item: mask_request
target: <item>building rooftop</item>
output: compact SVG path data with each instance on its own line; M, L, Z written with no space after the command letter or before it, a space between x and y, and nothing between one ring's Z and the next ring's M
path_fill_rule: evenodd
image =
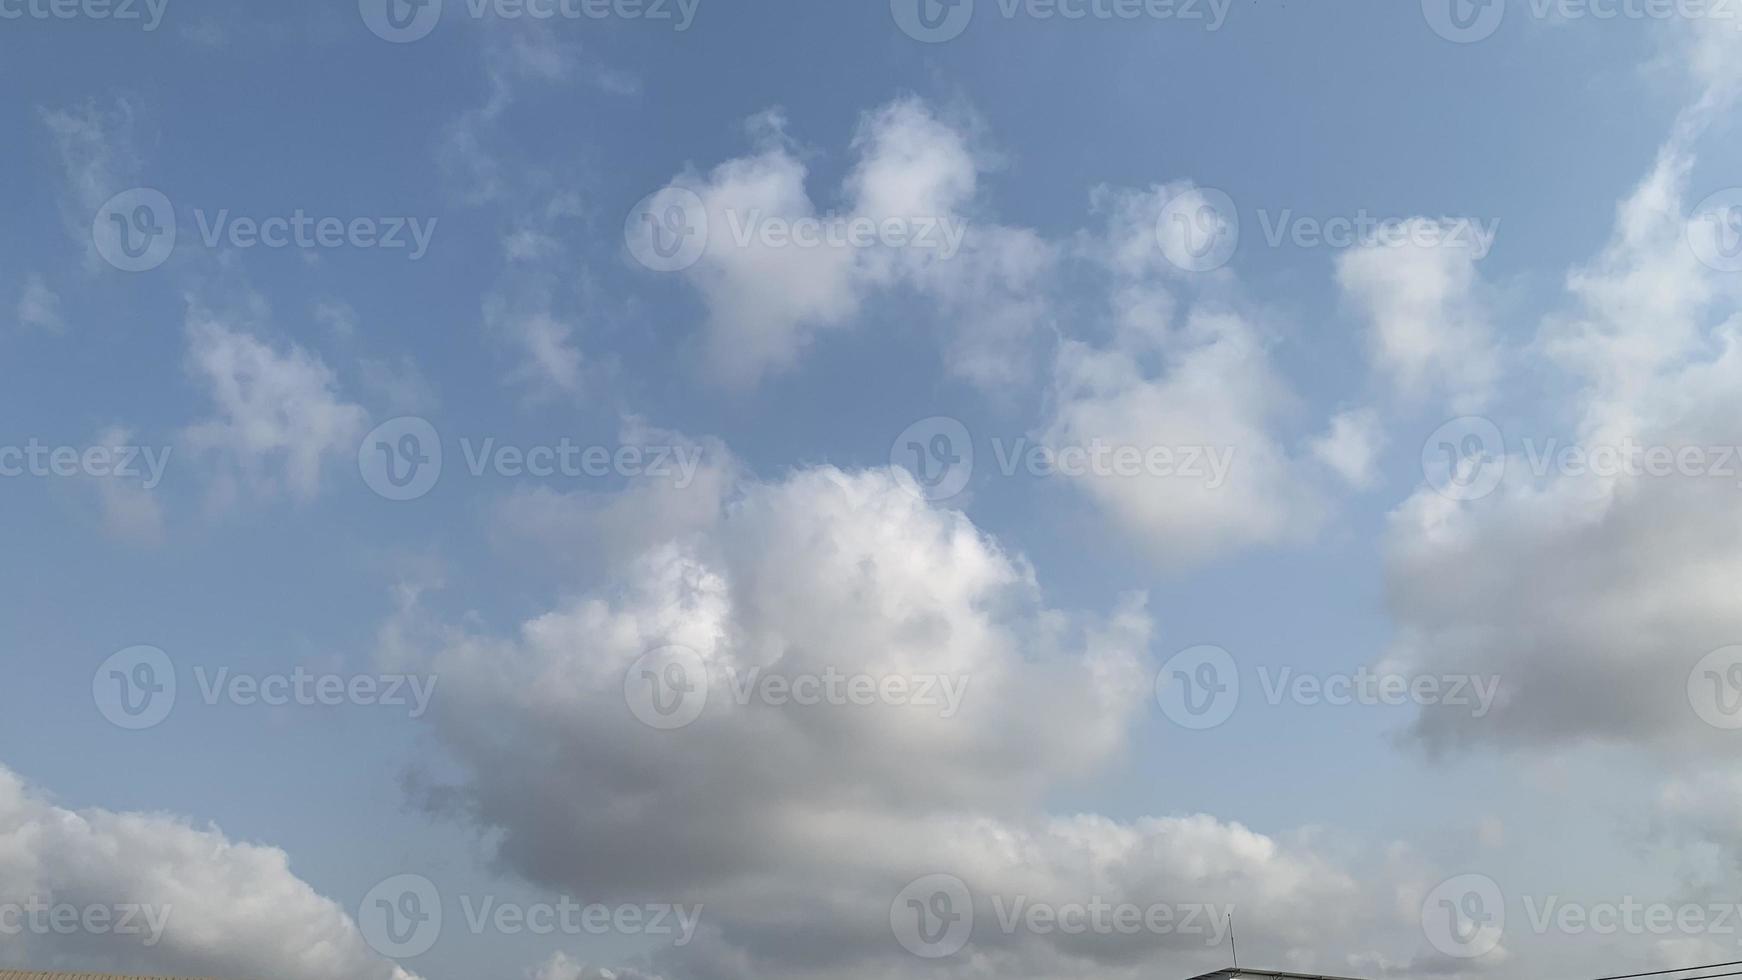
M1244 968L1226 968L1197 976L1190 980L1358 980L1360 979L1340 976Z
M150 977L130 975L82 972L45 972L8 970L0 969L0 980L174 980L174 978Z

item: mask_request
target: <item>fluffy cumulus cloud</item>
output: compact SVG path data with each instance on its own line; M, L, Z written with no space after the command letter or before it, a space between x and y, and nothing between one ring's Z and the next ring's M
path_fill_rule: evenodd
M368 980L416 980L415 976L373 954L344 910L291 873L285 853L275 848L231 841L214 828L200 828L168 815L68 809L57 805L0 766L0 902L18 915L8 917L6 941L0 944L0 965L40 969L97 970L141 974L270 978L274 980L329 980L335 976ZM54 926L67 912L33 913L32 909L78 909L82 926L68 936Z
M1711 107L1703 101L1681 119L1652 171L1619 206L1612 242L1568 279L1568 308L1545 321L1536 345L1579 391L1568 413L1504 426L1507 446L1483 448L1470 474L1502 476L1493 492L1475 499L1462 487L1447 495L1425 486L1393 513L1390 534L1390 592L1401 633L1392 659L1408 671L1498 673L1504 678L1500 703L1486 720L1430 709L1419 719L1418 732L1435 746L1466 741L1523 744L1614 741L1680 748L1721 747L1739 686L1721 649L1742 641L1742 616L1732 595L1742 576L1742 532L1734 518L1739 488L1734 446L1742 445L1742 325L1733 278L1702 263L1689 235L1693 144Z
M1100 937L1003 929L998 914L1020 896L1037 903L1232 904L1253 910L1253 935L1288 950L1318 948L1368 907L1352 876L1303 839L1277 839L1202 814L1120 821L1089 814L1053 816L1044 809L1049 792L1117 757L1132 724L1152 701L1151 624L1140 597L1128 597L1105 617L1047 607L1028 567L958 513L928 504L900 472L813 468L771 482L740 476L715 495L713 511L624 547L602 586L580 589L506 638L439 624L412 603L388 630L387 658L439 671L450 694L431 716L466 776L427 793L431 805L478 822L509 871L587 899L702 903L702 930L695 943L661 952L653 967L668 976L890 976L926 965L903 949L890 923L891 905L910 881L929 874L955 875L971 891L974 943L938 969L1048 976L1052 970L1141 972L1167 956L1202 965L1219 958L1221 933L1149 931ZM842 677L839 697L791 704L764 683ZM848 692L856 676L906 687L856 703ZM568 960L544 966L545 975L582 975ZM662 694L673 715L649 714Z
M1079 468L1074 482L1120 526L1136 533L1163 563L1183 567L1258 544L1301 540L1315 531L1326 509L1321 477L1305 448L1292 448L1283 428L1295 400L1271 362L1269 332L1240 299L1235 282L1228 273L1185 273L1168 259L1158 240L1161 214L1172 199L1195 190L1188 184L1139 192L1098 191L1097 207L1109 216L1105 232L1084 238L1083 251L1110 275L1111 339L1105 343L1074 339L1063 342L1055 354L1049 412L1040 438L1057 452L1103 449L1102 463Z
M1160 220L1169 201L1196 189L1181 183L1141 192L1099 189L1091 200L1107 225L1065 242L977 219L980 177L993 165L970 126L951 122L925 102L903 98L865 115L852 145L858 160L844 180L844 209L827 213L810 196L807 161L777 114L764 114L750 124L758 152L674 181L657 200L668 204L694 193L705 216L707 247L683 274L698 288L708 312L703 342L709 367L728 383L744 384L795 365L824 332L854 325L873 293L899 287L918 292L939 315L944 358L952 372L990 391L1011 394L1038 370L1051 381L1039 439L1056 453L1090 461L1070 473L1088 498L1168 565L1186 566L1255 545L1302 540L1312 535L1327 513L1327 476L1366 480L1336 467L1365 466L1354 440L1371 434L1345 424L1334 460L1287 434L1295 401L1270 358L1271 333L1228 273L1188 273L1168 253ZM804 248L762 233L779 222L857 220L880 226L893 222L916 234L935 225L936 247L824 245ZM1089 325L1059 330L1059 281L1067 267L1106 290L1075 317ZM1111 321L1106 339L1093 325Z
M213 415L185 429L182 439L193 453L214 460L213 498L225 503L242 494L310 499L320 490L323 469L332 461L354 456L368 419L363 408L342 398L335 375L319 357L296 346L276 347L250 331L246 322L265 319L263 305L255 298L243 308L221 315L197 300L191 300L186 326L188 371L212 401Z
M1489 398L1498 373L1499 359L1477 269L1482 250L1466 233L1468 223L1417 218L1408 222L1396 241L1369 242L1344 253L1337 262L1338 283L1368 324L1367 338L1371 363L1399 394L1418 402L1433 397L1449 400L1458 411L1475 411Z
M1384 445L1387 437L1377 413L1369 408L1342 412L1332 418L1329 429L1310 444L1314 455L1349 485L1356 488L1369 488L1377 482L1377 457Z
M990 388L1025 377L1035 333L1048 314L1043 287L1056 258L1054 247L1032 232L979 221L976 207L979 179L992 162L975 148L971 127L951 123L924 102L904 98L865 115L852 144L857 161L845 180L842 206L833 209L814 200L807 185L809 167L778 112L763 113L748 124L756 151L721 164L704 176L686 175L671 184L699 196L708 225L707 249L685 274L701 293L708 312L703 349L712 373L726 384L745 385L793 366L822 333L851 326L872 293L902 287L914 290L934 303L952 372ZM786 240L783 229L807 222L825 222L837 230L832 243L799 246ZM847 239L852 222L877 233Z

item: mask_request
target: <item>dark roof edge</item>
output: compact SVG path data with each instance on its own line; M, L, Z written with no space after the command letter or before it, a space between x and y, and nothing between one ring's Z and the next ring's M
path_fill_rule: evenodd
M1230 967L1199 975L1189 980L1232 980L1237 977L1276 978L1283 980L1360 980L1360 978L1259 969L1234 968Z

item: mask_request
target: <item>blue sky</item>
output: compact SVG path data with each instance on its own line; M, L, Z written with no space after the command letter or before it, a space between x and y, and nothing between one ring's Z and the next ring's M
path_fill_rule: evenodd
M258 8L169 0L156 26L0 2L8 208L0 250L3 448L168 452L160 481L74 469L0 476L10 561L0 562L0 910L32 900L172 908L161 941L23 930L0 965L209 975L654 976L1195 973L1224 964L1221 946L1177 929L1080 938L999 925L1004 900L1237 909L1250 962L1354 976L1616 972L1734 959L1735 930L1532 928L1543 901L1707 909L1736 888L1735 654L1734 445L1735 224L1742 145L1732 120L1742 45L1728 13L1498 1L1466 9L1502 21L1467 43L1436 33L1437 3L1233 3L1218 26L1187 18L1048 18L981 0L960 36L930 44L902 31L903 3L698 5L687 27L631 15L511 19L450 0L427 35L390 43L369 0ZM959 716L917 704L729 704L729 678L755 664L772 673L966 677ZM633 928L539 936L465 927L462 907L477 900L702 908L693 942ZM265 705L200 685L225 677L420 678L436 685L426 711L358 701ZM1226 479L1176 472L1000 473L999 453L1022 446L1229 453ZM1483 709L1440 698L1346 704L1265 689L1284 668L1315 683L1370 674L1499 687ZM964 231L947 254L911 241L813 249L732 236L816 217ZM158 723L132 731L103 710L112 654L160 649L179 688ZM898 922L903 886L940 875L965 886L974 939L917 953ZM1202 730L1156 682L1203 645L1227 651L1241 686L1226 721ZM511 460L468 470L481 447L623 447L697 464L686 476L631 463L539 478ZM409 874L433 883L447 921L426 948L383 950L373 889ZM711 697L695 723L665 732L634 715L636 664L704 669ZM144 271L123 271L102 228L139 221L140 188L161 193L176 245ZM928 493L895 463L940 432L966 432L974 462L954 494ZM395 501L368 460L433 430L444 458L433 487ZM1477 876L1507 924L1441 936L1424 911ZM707 250L679 269L647 268L640 230L670 205ZM1546 450L1693 452L1665 474L1532 461ZM336 218L334 245L258 247L232 222ZM1313 229L1370 217L1408 240L1316 244ZM1422 461L1486 425L1499 435L1447 474ZM1211 264L1170 218L1210 215ZM427 249L378 247L398 227L427 233Z

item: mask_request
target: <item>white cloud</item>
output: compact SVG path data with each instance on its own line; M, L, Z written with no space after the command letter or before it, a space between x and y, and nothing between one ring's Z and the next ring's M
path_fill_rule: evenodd
M530 980L658 980L658 978L632 969L602 967L585 963L572 958L559 950L527 973Z
M1416 731L1432 745L1488 741L1507 745L1604 741L1685 750L1724 750L1725 734L1703 720L1689 688L1690 673L1705 655L1742 638L1742 616L1732 594L1742 578L1742 533L1734 520L1738 479L1713 447L1742 446L1742 329L1734 286L1700 264L1686 244L1691 143L1700 129L1685 116L1649 174L1619 206L1612 240L1598 256L1568 277L1569 307L1544 323L1536 346L1580 388L1567 413L1513 424L1504 479L1492 497L1459 503L1424 487L1392 514L1389 535L1390 603L1401 628L1391 660L1403 670L1422 673L1499 673L1501 699L1486 720L1439 709L1423 712ZM1551 465L1538 476L1532 465L1551 439L1591 451L1628 452L1628 446L1697 454L1696 466L1605 474Z
M1316 531L1325 513L1323 488L1287 445L1278 427L1294 399L1271 363L1265 331L1239 305L1230 273L1200 273L1196 304L1186 304L1187 275L1166 260L1156 236L1163 205L1187 188L1180 185L1143 192L1099 190L1096 208L1109 216L1105 233L1084 238L1080 250L1111 273L1112 344L1100 347L1081 340L1065 340L1055 356L1049 412L1040 439L1056 450L1102 445L1147 455L1160 448L1173 452L1171 468L1143 466L1140 472L1093 472L1075 476L1075 483L1122 527L1138 535L1158 561L1178 567L1197 563L1253 545L1304 540Z
M1038 976L1088 969L1134 976L1166 963L1208 964L1223 955L1201 936L1028 936L1001 934L991 899L1241 904L1252 939L1294 949L1325 946L1371 910L1362 887L1304 840L1273 838L1203 815L1117 821L1094 815L1050 816L1042 811L1052 789L1114 759L1152 698L1149 619L1138 596L1102 618L1046 608L1029 568L957 513L925 504L896 473L815 468L770 483L738 476L727 493L712 484L680 523L650 523L616 546L607 573L503 639L434 623L415 600L384 630L386 658L439 671L451 693L430 717L466 774L459 785L432 794L487 832L505 866L548 887L583 888L595 899L703 903L703 931L694 944L657 953L652 966L663 976L891 976L917 966L889 929L889 905L911 878L939 872L962 876L978 895L976 945L944 970ZM751 669L788 676L826 673L967 678L957 715L918 704L780 706L736 703L730 683ZM693 649L708 669L708 698L688 727L658 731L635 719L624 699L631 668L644 652L670 643ZM646 486L593 511L618 516L634 512ZM592 976L567 957L546 963L539 976Z
M1410 221L1407 244L1369 243L1342 253L1337 262L1338 283L1368 321L1368 347L1373 365L1399 394L1416 403L1436 395L1449 400L1455 412L1477 411L1488 398L1498 376L1499 360L1478 273L1479 249L1451 233L1456 224L1419 218Z
M492 528L500 545L572 567L618 566L664 541L681 540L711 528L742 475L741 464L718 439L693 440L677 433L657 429L636 418L623 424L618 443L625 446L668 447L690 454L699 462L691 476L640 476L630 481L628 492L562 492L543 486L517 488L493 507Z
M111 929L64 934L25 929L0 945L0 963L23 968L114 971L183 976L258 976L302 980L350 977L360 980L416 980L411 974L370 953L346 911L294 876L283 850L231 841L215 828L202 829L165 814L121 813L98 809L70 810L54 804L0 766L0 897L21 904L35 898L72 908L144 906L149 914L135 916L137 926L156 921L160 936L117 934Z
M313 498L320 488L323 468L329 461L353 459L366 425L367 413L341 396L335 375L318 357L295 346L280 350L239 327L231 326L205 306L191 299L186 328L189 372L210 397L216 414L184 430L183 439L194 454L209 454L219 461L214 496L223 503L241 491L268 496L287 494L301 501Z
M152 471L155 466L169 467L174 451L168 447L141 447L132 430L111 426L100 433L93 445L131 452L136 448L140 452L132 467L137 477L104 476L94 478L105 529L117 538L143 544L159 544L164 539L164 518L158 488L162 473Z
M1377 457L1384 444L1386 436L1376 412L1371 409L1343 411L1333 418L1329 430L1311 444L1313 454L1350 486L1362 489L1372 487L1377 480Z
M65 323L60 304L60 297L47 284L41 275L34 272L28 275L16 311L17 319L22 326L60 334L64 329Z
M580 328L580 311L584 306L584 284L578 259L570 252L560 234L563 224L578 216L578 205L571 195L556 195L504 236L502 248L507 265L495 287L485 297L482 313L487 334L511 349L517 362L510 378L524 384L535 394L555 393L574 394L581 390L586 362L576 338Z
M705 177L681 177L670 186L690 189L702 198L708 221L710 243L700 262L684 273L702 294L708 313L703 345L710 371L724 383L743 386L792 367L826 331L850 328L874 292L906 286L937 302L948 367L954 373L986 388L1014 384L1027 376L1035 332L1049 314L1044 290L1056 258L1054 248L1032 232L984 222L973 216L979 176L992 162L973 148L968 128L950 123L924 102L901 98L864 116L851 146L858 159L843 184L844 208L830 209L815 203L806 187L809 171L778 113L765 113L750 121L757 152L719 165ZM906 245L796 247L767 243L750 233L768 218L792 221L817 218L908 222L913 234L938 243L954 231L963 234L955 249Z
M121 97L105 107L92 100L64 109L39 108L37 113L50 134L61 162L63 183L62 212L68 235L87 249L88 256L94 260L96 251L89 232L98 209L112 196L137 184L142 161L134 133L139 113L131 100Z

